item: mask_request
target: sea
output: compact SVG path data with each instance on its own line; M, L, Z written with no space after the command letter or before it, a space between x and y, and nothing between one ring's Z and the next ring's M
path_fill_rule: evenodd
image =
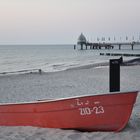
M44 72L52 72L61 71L65 70L79 67L88 65L104 63L109 61L109 59L118 58L121 56L115 56L117 57L111 56L103 56L99 54L102 53L123 53L136 54L140 54L140 45L134 46L134 50L131 50L131 46L124 46L120 51L117 46L113 49L107 50L108 49L94 50L89 50L91 49L85 50L80 50L80 46L78 46L74 51L74 45L0 45L0 74L21 73L33 71L40 69ZM124 59L131 59L134 57L124 57Z

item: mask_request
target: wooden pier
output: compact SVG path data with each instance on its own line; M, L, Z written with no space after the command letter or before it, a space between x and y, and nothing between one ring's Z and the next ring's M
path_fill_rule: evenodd
M80 50L95 49L113 49L117 47L120 51L124 46L130 46L130 49L133 50L134 50L134 46L136 45L140 45L140 41L138 42L133 41L131 42L126 41L128 42L111 42L113 43L109 42L98 42L96 43L88 42L83 34L81 32L81 34L78 39L77 44L78 45L80 45ZM74 45L74 49L76 49L76 47L78 46Z
M95 49L113 49L117 47L120 51L123 47L127 46L130 46L130 49L133 50L134 50L134 46L136 45L140 45L140 42L119 42L115 43L81 43L77 45L80 45L80 50ZM75 44L74 49L76 49L76 45Z

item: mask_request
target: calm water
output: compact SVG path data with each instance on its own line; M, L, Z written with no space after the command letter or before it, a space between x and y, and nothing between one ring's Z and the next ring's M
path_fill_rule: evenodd
M128 47L126 47L122 50L115 49L113 50L82 50L84 51L79 50L75 50L73 49L73 45L1 45L0 48L0 73L5 72L19 71L24 70L37 69L41 69L46 72L51 72L64 70L69 68L82 66L85 65L107 61L113 57L103 56L99 56L100 52L110 52L135 53L140 54L140 46L135 46L135 50L128 49Z

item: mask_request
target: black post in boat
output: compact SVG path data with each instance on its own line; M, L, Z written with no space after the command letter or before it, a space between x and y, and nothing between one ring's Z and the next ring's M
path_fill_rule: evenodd
M119 59L111 59L110 62L110 92L120 91L120 65L122 62L122 57Z

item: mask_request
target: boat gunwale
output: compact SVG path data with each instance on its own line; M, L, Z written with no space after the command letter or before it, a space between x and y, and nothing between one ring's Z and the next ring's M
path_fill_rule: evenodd
M100 93L102 94L95 94L81 95L70 97L61 98L55 99L45 99L32 101L26 102L22 102L8 103L0 103L0 106L14 105L18 105L31 104L32 104L47 103L61 101L73 99L82 98L86 97L101 96L106 96L110 95L123 94L136 93L136 94L140 92L139 90L136 90L132 91L127 91L119 92L121 91L115 92L102 93L104 94Z

